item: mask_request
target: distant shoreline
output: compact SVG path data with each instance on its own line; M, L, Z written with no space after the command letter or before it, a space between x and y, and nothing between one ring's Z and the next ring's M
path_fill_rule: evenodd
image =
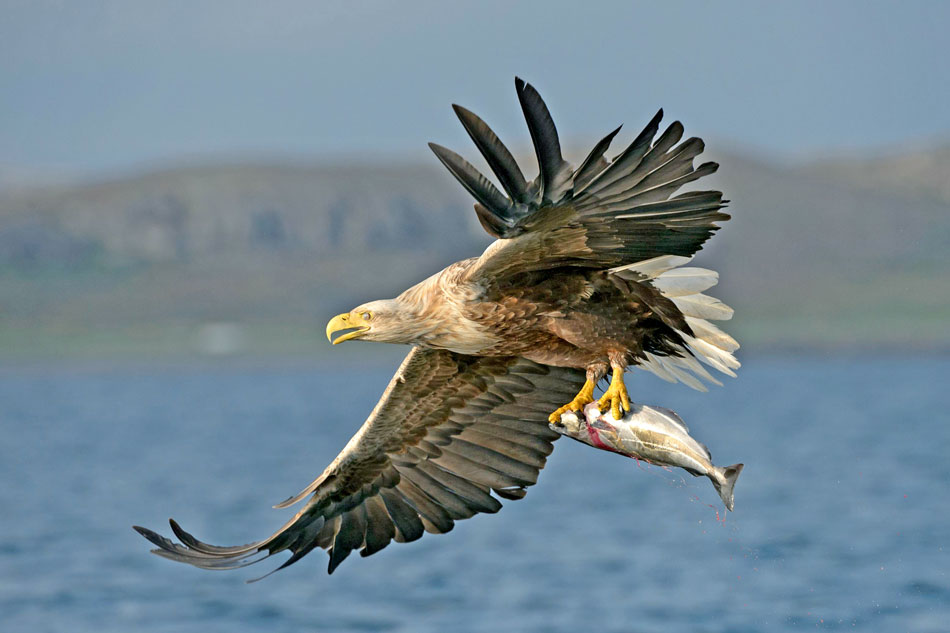
M180 371L237 371L267 369L281 370L296 369L335 369L346 370L368 365L377 366L391 365L395 369L408 348L401 346L387 346L383 350L355 349L313 354L241 354L224 357L189 355L93 356L70 356L0 357L0 374L58 371L84 373L93 373L126 370L162 373ZM923 347L882 346L876 347L858 346L833 348L814 346L776 345L757 346L740 353L740 361L745 364L773 358L813 358L817 362L849 361L857 359L932 358L937 359L950 357L950 345Z

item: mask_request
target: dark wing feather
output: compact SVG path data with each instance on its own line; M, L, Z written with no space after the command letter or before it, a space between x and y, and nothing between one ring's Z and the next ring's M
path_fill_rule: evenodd
M442 534L451 530L455 521L481 513L495 513L502 506L492 493L507 499L523 498L526 487L534 484L558 435L547 427L547 414L575 394L585 378L580 370L549 367L514 357L485 358L465 356L446 351L412 349L371 415L335 460L309 487L277 507L285 507L312 495L298 514L268 539L236 547L217 547L199 541L172 521L170 525L180 544L145 528L135 528L157 547L155 554L208 569L227 569L246 566L288 549L292 555L278 569L286 567L318 547L328 551L330 573L355 549L365 556L378 552L392 541L407 542L420 538L425 531Z
M619 126L607 135L597 143L575 172L574 177L574 185L575 191L581 190L590 182L592 178L600 173L609 166L609 162L603 157L609 147L613 139L623 126Z
M510 201L484 176L469 163L456 153L435 143L429 143L430 148L444 165L450 170L476 200L493 214L513 225L509 218L508 210L511 205Z
M453 173L477 197L476 212L486 230L500 239L490 246L471 269L469 279L496 279L507 274L567 266L600 269L617 267L663 255L692 256L729 216L721 211L726 204L719 191L676 193L684 186L716 171L718 164L709 162L694 168L693 160L705 150L702 140L694 137L680 143L685 129L678 120L657 136L664 111L659 110L625 150L609 162L603 157L617 129L598 142L576 172L562 159L558 135L549 111L535 88L516 78L516 90L526 118L541 170L535 186L516 190L521 198L503 201L483 194L486 187L472 175L478 172L455 154L439 155ZM510 154L481 121L466 110L455 107L465 126L509 193L513 193L502 174L522 173L510 163Z
M516 89L529 130L539 164L541 205L560 201L570 184L571 168L562 158L558 134L551 114L536 89L519 78L515 78Z
M520 168L511 153L486 123L475 114L463 107L453 104L453 108L463 125L506 191L514 202L527 204L531 201L528 184Z
M653 140L659 128L659 124L663 116L663 110L660 109L626 149L605 167L603 171L592 180L591 186L605 186L628 175L639 163L650 148Z

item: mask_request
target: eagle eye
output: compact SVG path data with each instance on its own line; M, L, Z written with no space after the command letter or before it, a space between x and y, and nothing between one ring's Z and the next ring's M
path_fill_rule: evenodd
M368 312L362 312L361 316L363 320L368 321L372 319L372 313Z

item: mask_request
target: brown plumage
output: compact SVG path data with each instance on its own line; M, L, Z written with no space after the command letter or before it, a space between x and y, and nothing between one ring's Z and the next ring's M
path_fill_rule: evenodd
M739 345L707 320L730 318L731 309L701 292L718 281L713 271L682 267L727 216L720 191L676 192L684 185L716 170L715 162L692 166L704 143L695 137L680 143L684 127L676 121L657 137L662 110L624 151L609 162L603 156L619 128L600 141L576 170L563 160L552 118L535 89L516 79L516 87L539 162L540 176L528 183L510 153L483 121L459 105L454 110L499 180L505 194L454 152L432 143L432 150L476 199L475 210L484 228L497 239L481 256L458 262L389 300L371 301L333 319L326 330L335 343L355 338L408 344L413 347L367 421L320 477L280 508L310 497L298 514L270 538L244 546L224 548L203 544L171 522L180 545L144 528L135 528L158 547L156 554L209 569L241 567L288 549L292 554L283 568L318 547L330 552L330 572L355 549L368 556L394 541L413 541L425 531L443 533L453 529L454 521L501 508L497 497L517 500L536 480L557 436L546 424L561 412L590 401L595 384L612 368L614 377L601 403L615 412L629 405L621 373L631 364L702 390L700 379L716 382L699 361L730 375L738 365L732 354Z

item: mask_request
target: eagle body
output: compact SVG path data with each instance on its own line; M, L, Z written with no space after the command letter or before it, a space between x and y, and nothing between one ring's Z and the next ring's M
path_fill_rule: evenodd
M411 349L372 412L334 461L300 493L275 506L282 509L307 499L297 513L270 537L244 545L223 548L202 542L171 521L178 543L145 528L135 527L163 557L209 569L228 569L252 564L283 551L291 552L282 569L319 547L329 553L329 573L354 551L368 557L395 542L451 531L456 521L501 509L500 499L521 499L535 482L559 435L547 423L592 401L596 383L612 369L611 382L598 402L615 413L630 406L622 373L633 366L704 391L704 381L719 384L706 367L734 377L738 343L710 321L730 319L733 310L702 292L718 283L716 272L685 265L728 217L721 191L680 189L717 170L717 163L692 164L705 147L700 138L682 140L684 128L677 120L660 133L661 109L627 147L610 160L604 156L620 127L600 139L575 169L564 159L551 114L535 89L516 78L516 90L539 165L539 175L529 182L505 145L479 117L461 106L452 107L498 181L498 186L452 150L430 143L435 155L474 198L476 217L495 240L480 256L459 261L391 299L370 301L331 319L326 332L334 344L353 339L406 344Z
M649 285L627 280L610 271L572 267L514 273L505 277L488 280L471 279L479 266L479 257L453 264L406 291L396 299L400 314L418 315L418 321L430 324L428 328L416 328L417 337L403 342L429 348L482 356L520 356L541 364L584 369L598 380L604 376L611 357L627 366L647 352L666 356L683 347L684 341L677 329L692 334L684 319L671 301Z

